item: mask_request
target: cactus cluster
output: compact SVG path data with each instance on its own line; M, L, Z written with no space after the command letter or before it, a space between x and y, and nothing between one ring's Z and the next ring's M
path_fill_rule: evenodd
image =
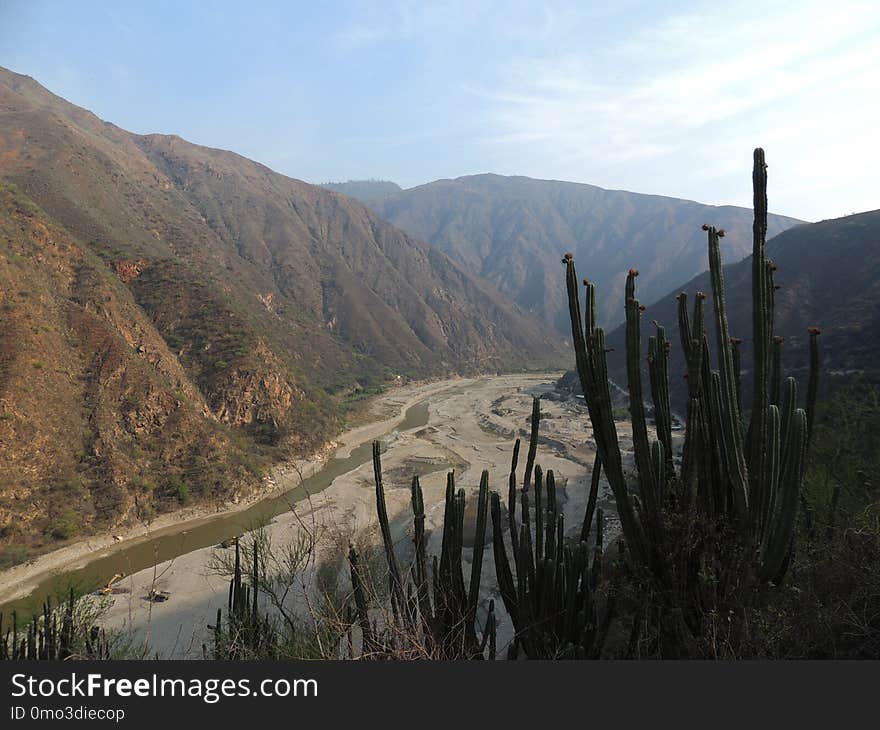
M33 615L31 621L19 628L16 612L12 614L11 626L4 627L3 614L0 612L0 660L65 660L75 657L87 659L110 659L110 645L104 631L97 626L82 627L76 618L74 591L71 587L68 599L62 608L53 608L49 599L44 602L41 616Z
M635 294L636 270L629 270L626 283L626 369L633 434L635 494L623 466L617 432L611 408L603 330L595 326L595 290L585 279L585 304L583 313L574 259L565 259L568 299L577 368L595 436L598 459L614 494L626 547L634 563L673 606L704 606L706 569L714 573L713 591L748 591L761 584L781 582L787 568L815 405L818 377L818 330L810 329L810 377L805 408L798 408L795 379L781 376L782 338L773 338L774 264L766 258L767 180L763 149L754 152L753 305L753 387L749 419L745 418L741 380L740 340L729 333L720 246L723 231L706 224L716 347L716 368L712 366L705 312L706 295L698 291L691 315L685 293L680 294L678 312L680 337L687 364L687 423L680 467L676 470L671 433L671 415L668 386L668 354L671 347L663 327L655 322L656 333L649 340L647 361L657 438L649 439L642 387L641 358L641 306Z
M596 506L599 485L597 477L593 479L580 537L577 541L566 539L564 517L558 506L554 471L550 470L545 475L539 465L534 464L540 418L540 400L534 397L528 455L521 490L517 490L517 471L520 440L515 442L509 479L507 521L503 518L500 494L493 492L491 496L491 511L493 527L493 550L498 588L515 633L507 657L515 659L520 649L529 658L597 658L601 652L614 612L613 594L605 598L598 589L602 573L603 533L603 513ZM592 552L587 542L594 512L595 516L595 545ZM513 557L512 564L508 556L504 531L508 531ZM517 495L519 499L521 521L518 528L516 522Z
M358 554L350 547L349 558L354 599L363 639L364 655L425 656L433 658L496 658L496 616L494 600L489 600L487 613L480 630L477 614L489 513L492 521L492 546L498 591L515 632L507 652L508 658L575 658L598 657L614 614L614 600L598 588L602 579L603 511L596 508L599 483L596 469L579 540L566 539L564 519L557 501L554 471L545 473L536 463L538 432L541 416L539 399L534 397L528 450L521 486L517 474L521 440L514 445L506 506L498 492L489 490L489 473L484 471L480 479L470 577L466 583L463 566L465 491L456 488L454 471L447 475L441 554L429 561L426 553L424 501L418 477L413 478L411 488L415 555L406 580L395 552L386 508L379 443L372 445L377 510L389 572L393 626L381 630L368 614L368 601ZM595 514L594 548L587 543Z
M275 627L267 613L261 617L259 613L259 582L260 570L259 547L255 539L253 546L253 565L248 584L244 579L239 541L236 538L233 574L229 583L226 620L223 620L222 609L218 608L214 625L208 627L213 633L213 659L228 660L251 659L255 658L268 659L278 658L279 643Z
M465 491L456 488L454 471L447 474L446 495L440 559L433 557L429 576L424 527L425 517L423 496L418 477L412 477L411 500L414 518L415 557L405 580L396 555L387 513L379 442L373 442L373 460L377 510L389 572L393 625L380 630L368 614L368 600L358 554L352 546L349 550L349 562L358 623L361 628L364 656L424 656L443 659L495 657L495 625L494 602L490 602L481 635L477 633L477 619L483 556L486 540L489 491L489 476L486 470L481 475L470 576L466 584L463 567Z

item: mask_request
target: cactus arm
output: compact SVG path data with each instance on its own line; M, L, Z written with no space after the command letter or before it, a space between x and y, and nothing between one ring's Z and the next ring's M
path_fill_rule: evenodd
M393 601L397 601L397 607L402 611L405 604L403 584L400 569L395 552L388 519L382 475L380 445L379 441L373 441L372 452L377 510L385 551L390 573Z
M750 437L749 450L749 476L751 490L757 498L761 488L761 480L766 471L765 466L766 452L765 447L767 432L768 378L771 336L768 326L767 307L767 268L765 250L767 223L767 176L764 152L761 148L756 148L753 157L753 206L754 210L752 267L753 331L754 351L752 412L749 430Z
M464 489L458 489L455 496L455 512L452 577L454 582L454 594L456 598L456 606L459 611L467 605L467 594L464 579L462 559L463 547L465 503L466 496Z
M686 292L682 292L676 297L678 304L677 308L679 328L679 334L682 348L686 361L689 362L692 355L692 343L693 337L691 325L687 307L688 300Z
M518 527L516 521L516 494L517 490L516 475L520 445L520 439L516 439L513 450L512 460L508 483L508 518L512 549L514 557L518 554Z
M535 547L536 563L540 564L544 556L544 543L543 545L544 531L543 497L542 493L543 487L543 472L540 466L536 465L534 469L534 487L535 509Z
M674 468L672 456L672 442L671 431L672 421L671 408L668 389L668 358L671 345L665 335L665 328L655 322L657 334L649 339L649 354L648 358L651 393L654 411L657 436L664 448L665 460L664 479L657 478L661 500L666 483L665 474L674 475Z
M633 443L636 464L639 476L640 494L646 508L646 515L653 531L659 525L658 488L657 480L652 468L646 421L641 379L640 350L640 305L635 296L634 280L638 272L632 269L627 274L626 287L626 364L630 414L632 423Z
M746 463L736 396L735 377L727 317L722 263L720 253L720 234L713 226L707 226L709 257L713 305L719 356L719 401L717 410L723 443L722 453L733 497L733 502L743 526L747 526L749 497L748 493L749 473Z
M494 661L496 657L496 628L495 601L490 599L489 604L486 623L481 644L478 652L482 656L486 649L488 641L488 655L486 658L491 661Z
M665 449L661 441L655 440L652 444L652 460L654 469L659 483L664 483L666 476L665 472L666 466L666 458L664 454Z
M521 575L525 577L529 595L534 595L535 589L535 564L530 525L531 520L530 515L528 491L522 489L521 496L521 502L522 516L520 530L520 542L525 541L525 544L520 544L520 555L525 561L524 563L518 562L517 567L517 577L519 582ZM521 570L526 571L521 574Z
M548 470L546 477L546 486L547 490L546 499L547 506L546 510L545 531L545 536L546 542L544 554L548 557L554 558L558 563L558 557L556 554L556 540L557 518L558 512L556 499L555 476L553 470Z
M418 476L414 476L412 480L411 489L412 504L414 520L414 542L416 558L414 568L419 609L428 637L432 633L435 620L430 598L428 579L425 533L424 527L425 521L424 499Z
M713 475L712 483L712 499L716 510L720 512L725 511L731 475L726 471L726 466L729 462L728 445L724 428L723 399L719 372L711 371L709 380L710 384L709 418L710 436L717 463L724 468ZM743 490L730 490L736 504L737 513L742 517L746 514L746 510Z
M595 285L584 279L585 293L585 312L584 317L585 331L585 335L587 342L594 335L596 327L595 314L596 309L595 300Z
M774 508L778 495L782 456L781 433L781 421L779 409L776 405L769 405L768 410L768 449L767 468L768 472L765 478L766 489L762 492L764 501L761 507L762 512L759 522L759 538L764 541L771 522Z
M602 466L598 450L595 455L591 475L591 481L590 490L581 530L580 537L580 541L586 542L589 535L596 506Z
M518 617L517 593L504 542L500 495L494 492L491 496L491 515L493 527L493 554L499 590L506 610L514 623Z
M809 330L810 339L809 343L810 351L810 356L809 377L807 391L806 410L808 443L812 438L818 388L818 384L820 360L820 350L819 339L820 331L814 327Z
M532 412L530 419L530 433L529 446L526 463L524 479L523 489L527 490L531 484L533 468L535 460L537 447L538 433L541 416L540 409L540 399L537 397L533 397Z
M732 360L734 373L736 402L740 418L742 418L743 411L742 390L742 379L741 375L742 369L741 339L737 338L732 338Z
M487 520L489 489L489 473L485 469L481 475L479 490L476 526L471 569L470 585L468 595L468 619L472 624L475 619L479 593L483 556L484 551Z
M354 547L349 545L349 561L352 587L358 619L361 629L362 635L363 653L368 654L372 653L375 649L368 613L367 602L359 567L359 557Z
M793 535L799 495L803 482L806 463L807 433L807 418L804 409L797 409L793 418L789 437L791 440L789 457L784 465L779 483L779 491L776 501L773 528L764 551L761 569L761 577L765 580L773 580L778 583L783 578Z

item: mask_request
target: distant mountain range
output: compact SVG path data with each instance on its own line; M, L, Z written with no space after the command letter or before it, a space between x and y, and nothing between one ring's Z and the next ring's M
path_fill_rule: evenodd
M560 258L566 250L575 254L581 273L593 280L606 295L600 309L600 322L613 326L623 319L622 293L627 269L638 268L641 274L639 281L644 301L652 302L673 287L705 270L708 266L701 225L706 222L726 229L729 260L736 261L751 251L752 212L746 208L706 205L687 200L606 189L584 184L487 174L437 181L394 193L391 182L348 182L335 189L363 200L381 216L411 235L427 241L475 273L481 275L525 309L565 332L568 325L567 307L560 272ZM769 215L768 237L802 222L793 218Z
M782 233L767 243L767 254L777 266L775 281L780 287L775 296L775 334L784 336L783 353L783 375L793 374L804 384L808 360L808 326L821 328L822 372L820 382L825 391L836 382L862 375L872 382L880 381L880 339L876 336L880 328L880 210L795 227ZM670 357L670 392L678 407L682 410L686 397L685 369L677 323L677 297L680 292L687 293L691 307L697 291L711 292L708 273L704 273L670 291L645 310L642 329L645 342L654 329L651 323L654 319L664 326L673 345ZM725 286L730 334L741 338L744 385L749 388L752 352L751 256L744 260L724 266ZM625 330L621 326L608 335L607 342L614 350L609 356L609 368L614 379L623 386L626 382L624 354ZM714 322L710 297L707 301L707 325L714 348ZM728 261L735 260L723 238L722 256ZM637 280L637 295L641 301L647 301L640 290L641 275ZM613 294L600 290L596 295L603 299Z
M560 256L573 251L581 273L597 283L603 324L613 326L622 319L625 271L639 268L638 296L650 306L646 319L665 323L676 346L674 294L707 288L704 222L724 228L731 332L748 337L750 312L749 263L737 263L751 248L752 211L554 181L485 175L443 180L407 190L385 180L312 185L291 179L234 153L201 147L174 136L132 134L54 95L28 77L0 68L0 567L76 534L154 515L192 501L219 501L249 492L272 462L322 446L339 429L344 412L398 376L416 378L568 364L573 358L562 340L569 329ZM822 326L826 368L875 372L880 211L809 225L771 214L768 250L779 266L778 332L786 335L786 367L803 368L805 326ZM618 358L623 350L619 330L608 335ZM671 374L682 371L675 346Z
M347 195L370 205L379 203L401 192L402 188L394 182L378 180L366 180L364 181L333 182L323 183L322 187Z
M131 134L48 92L33 79L0 69L0 532L0 545L36 543L163 510L194 499L221 499L253 486L264 465L284 453L309 451L332 436L346 405L398 375L415 378L560 363L560 340L542 324L442 252L400 231L351 198L283 176L234 153L197 146L175 136Z

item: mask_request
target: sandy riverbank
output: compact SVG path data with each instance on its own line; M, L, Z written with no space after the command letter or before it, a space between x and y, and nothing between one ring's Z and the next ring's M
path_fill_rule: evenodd
M491 488L505 492L513 441L527 432L532 393L549 387L554 375L510 375L448 382L446 387L419 391L408 403L431 395L427 425L384 437L383 467L390 518L409 524L410 480L414 470L422 474L429 553L439 552L446 470L455 465L458 486L465 488L472 500L482 469L489 469ZM226 605L228 579L211 569L218 549L205 547L125 578L124 585L130 593L114 597L106 619L110 626L127 629L165 657L197 657L217 609ZM265 529L275 552L294 542L305 527L319 530L318 561L339 558L341 549L359 535L378 540L371 463L366 463L336 478L328 488L275 519ZM561 505L568 533L578 533L586 501L593 446L588 417L577 405L544 400L538 463L556 473ZM489 554L485 555L481 597L496 599L493 560ZM383 433L377 423L358 429L356 438L348 438L348 447ZM143 599L152 587L170 592L170 600L155 605ZM599 504L613 511L604 483ZM504 628L499 626L499 640L503 643ZM466 550L465 561L471 560L470 550Z
M224 513L240 512L259 501L285 492L305 478L320 470L331 456L345 457L359 444L378 437L390 431L401 418L408 408L425 398L453 387L470 384L472 379L455 378L440 381L417 383L394 389L375 399L368 409L373 420L343 433L319 452L308 458L276 466L258 490L244 499L212 508L196 506L160 516L148 524L140 524L118 529L109 534L88 537L19 565L0 573L0 602L12 601L27 595L47 577L79 568L97 555L105 555L161 534L182 531Z

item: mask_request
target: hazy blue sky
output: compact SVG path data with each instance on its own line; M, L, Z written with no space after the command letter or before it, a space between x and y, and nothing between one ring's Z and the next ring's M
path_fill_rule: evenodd
M409 186L440 178L488 171L587 182L607 187L684 197L707 202L750 205L751 149L759 144L767 149L772 210L812 220L880 207L880 6L876 0L681 2L424 2L67 2L0 0L0 65L34 77L51 90L131 131L175 133L197 143L233 150L309 182L377 177Z

